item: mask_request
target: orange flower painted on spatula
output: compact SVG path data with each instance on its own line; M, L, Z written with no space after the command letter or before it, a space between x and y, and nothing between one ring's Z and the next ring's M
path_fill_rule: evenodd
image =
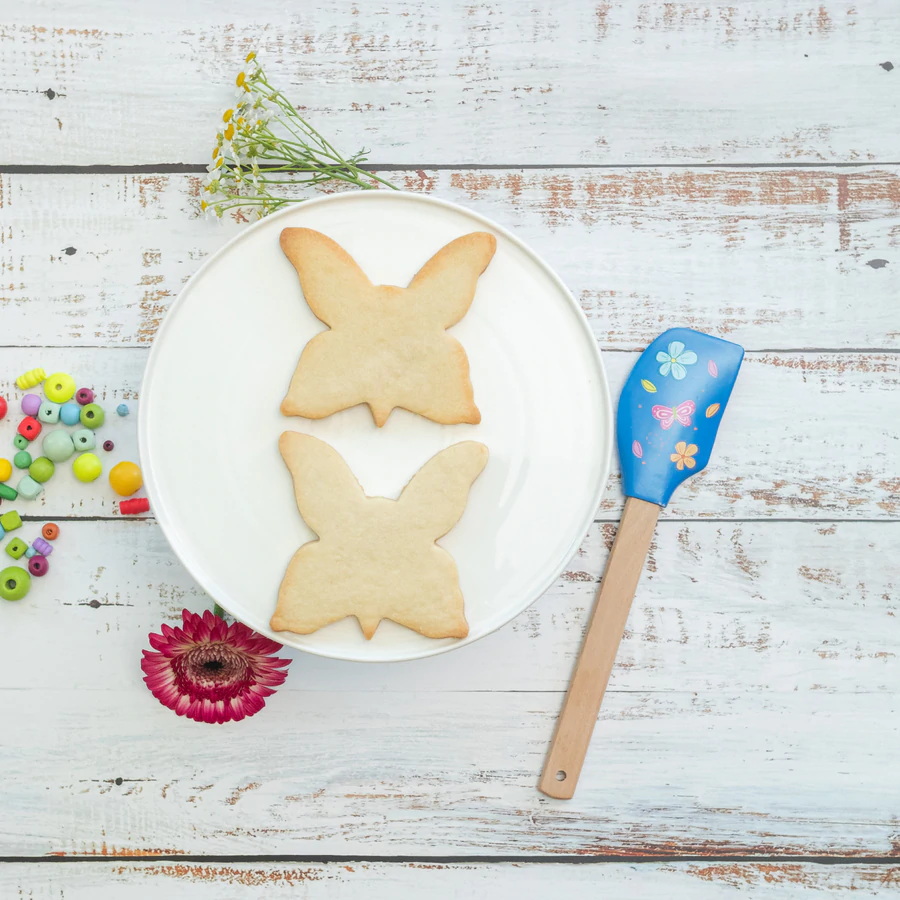
M697 445L693 444L687 444L683 441L679 441L675 446L675 452L670 455L670 460L676 464L676 468L680 471L686 467L693 470L697 462L692 458L698 451Z

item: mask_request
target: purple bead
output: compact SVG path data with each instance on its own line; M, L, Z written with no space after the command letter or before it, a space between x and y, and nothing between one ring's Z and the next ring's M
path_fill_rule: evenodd
M37 415L41 405L41 400L39 396L35 394L26 394L22 399L21 404L22 410L26 416L35 416Z
M81 388L76 392L75 397L77 403L83 406L92 403L94 399L94 393L91 389L85 388Z
M53 546L42 537L37 537L33 543L33 546L37 553L45 557L50 555L53 551Z
M112 451L114 448L114 442L110 440L105 440L102 446L104 450L108 452Z
M32 576L39 577L46 575L49 570L49 565L48 560L43 556L38 555L31 557L28 561L28 570Z

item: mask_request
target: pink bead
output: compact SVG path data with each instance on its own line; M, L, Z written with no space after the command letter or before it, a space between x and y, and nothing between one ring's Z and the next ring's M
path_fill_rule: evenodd
M26 416L35 416L38 414L41 404L40 396L28 393L22 398L21 407Z
M75 397L77 403L83 406L93 402L95 396L93 390L86 388L81 388L76 392Z
M49 565L48 560L43 556L38 555L31 557L28 561L28 570L32 576L39 577L46 575L49 570Z
M34 541L32 546L37 553L45 557L49 556L53 551L53 546L42 537L38 537Z

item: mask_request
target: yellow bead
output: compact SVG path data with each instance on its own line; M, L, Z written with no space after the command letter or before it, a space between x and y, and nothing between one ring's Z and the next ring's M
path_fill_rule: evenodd
M124 461L115 465L109 474L109 482L114 491L121 496L130 496L139 490L143 483L141 470L135 463Z
M16 380L16 384L20 389L25 390L33 387L42 382L47 377L43 368L35 368L19 376Z
M83 453L74 460L73 465L73 472L78 480L85 483L94 481L102 473L102 464L98 457L92 453Z
M0 482L5 482L12 476L12 464L8 459L0 458Z
M76 389L76 384L73 378L69 375L65 373L55 373L44 380L44 393L48 400L61 404L69 400L74 396Z

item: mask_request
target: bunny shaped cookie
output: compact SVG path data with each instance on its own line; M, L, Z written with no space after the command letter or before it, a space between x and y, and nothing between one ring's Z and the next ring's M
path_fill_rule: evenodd
M366 402L379 428L397 406L443 424L480 423L481 415L475 404L467 355L459 342L445 331L463 318L474 298L477 282L494 255L497 240L489 233L473 232L448 243L423 266L407 287L373 285L349 254L328 236L307 228L284 228L280 245L298 273L303 293L313 313L331 329L313 337L303 350L288 391L280 407L283 414L317 419Z
M432 638L464 637L469 633L456 565L448 552L434 543L457 523L465 508L470 487L487 463L488 449L478 442L466 441L450 446L432 457L411 479L397 500L366 496L347 464L332 446L304 433L284 432L278 446L292 476L296 501L301 515L319 539L302 545L290 561L279 591L277 607L270 623L273 630L307 634L345 617L356 616L366 638L370 640L384 617Z

